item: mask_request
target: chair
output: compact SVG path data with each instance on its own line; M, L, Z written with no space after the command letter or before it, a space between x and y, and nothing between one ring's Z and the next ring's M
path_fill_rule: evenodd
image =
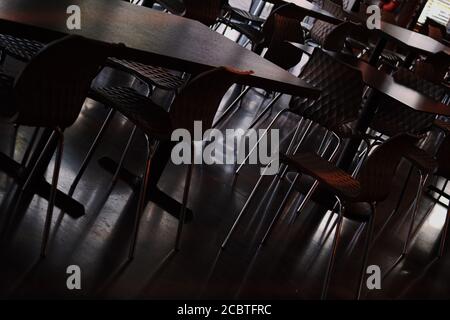
M17 125L50 128L53 132L49 141L37 161L30 170L27 180L21 187L22 192L29 188L35 172L45 154L53 153L51 140L57 143L56 157L52 180L52 186L45 221L41 250L41 256L45 257L46 253L57 187L63 149L64 138L63 131L74 123L78 116L83 104L92 80L100 70L108 54L114 54L114 47L76 36L68 36L53 42L46 46L34 56L15 80L1 75L3 100L10 106L2 110L2 117L4 121ZM20 205L20 200L16 203Z
M284 5L273 11L264 25L262 33L264 38L258 45L258 51L262 51L262 46L267 45L267 50L263 57L286 70L293 67L300 62L302 55L302 51L286 43L286 41L303 42L303 35L298 20L283 15L288 12L291 5ZM251 87L247 87L237 96L216 121L214 126L217 126L232 111L236 104L243 99L246 94L250 91ZM262 112L254 119L250 125L252 127L271 109L281 96L281 94L276 94Z
M353 68L330 56L319 48L314 48L311 56L305 67L300 73L299 78L311 85L317 87L321 90L321 94L319 98L315 99L307 99L300 97L292 97L288 108L282 110L271 120L265 133L274 125L279 117L286 112L294 113L308 120L319 124L329 130L335 131L344 138L350 133L348 127L342 125L356 119L361 105L363 92L363 86L362 77L360 71ZM237 175L243 166L257 146L255 146L248 155L236 171ZM309 50L303 52L310 55Z
M331 144L331 137L335 138L336 144L329 157L330 161L334 160L338 154L342 139L349 138L355 134L349 124L356 119L362 102L363 88L362 76L360 71L349 66L330 56L319 48L314 48L312 55L299 76L309 84L321 90L321 95L316 99L307 99L299 97L293 97L288 108L279 111L261 137L258 143L263 137L274 125L277 119L285 112L291 112L301 117L294 134L287 149L286 154L296 154L301 146L313 123L325 129L326 133L321 144L324 148L319 147L319 151L323 157ZM250 195L234 222L222 244L222 248L225 248L230 238L260 185L264 175L260 176ZM298 173L292 180L291 184L261 243L265 242L285 204L299 177ZM307 192L305 197L296 212L300 212L312 196L318 185L318 181L315 181ZM285 175L287 168L280 167L279 171L272 181L271 186L280 181ZM298 143L295 145L299 128L304 125L304 121L308 123ZM251 150L241 166L236 171L236 175L257 147L255 145ZM266 193L270 192L270 186Z
M204 73L192 80L175 99L169 112L157 105L148 98L138 93L133 88L117 87L105 87L93 88L90 96L94 99L112 107L120 112L144 132L147 142L147 160L140 191L138 208L136 214L133 234L129 252L129 258L133 259L138 232L139 222L144 210L150 172L150 167L153 156L158 150L158 145L170 143L171 133L176 129L187 129L192 137L194 130L194 121L202 121L202 128L205 130L211 127L217 109L224 94L234 82L239 82L239 78L250 74L250 71L242 72L222 67ZM182 230L185 218L193 161L191 161L186 177L180 216L175 244L175 250L179 249ZM151 143L152 139L156 142Z
M27 62L41 50L45 45L44 43L34 40L16 37L6 34L0 34L0 51L1 49L0 63L3 63L4 59L8 55L23 62Z
M359 283L356 298L360 299L364 277L368 260L369 248L373 232L373 222L376 215L376 205L388 197L390 192L394 175L402 157L408 148L417 142L417 138L410 135L404 134L389 139L372 152L362 167L356 178L345 172L326 160L313 153L302 153L294 155L283 155L281 159L291 168L302 174L311 176L336 197L339 205L337 224L330 257L321 296L322 300L326 298L331 277L334 268L343 219L345 218L365 224L367 230L362 268L359 277Z

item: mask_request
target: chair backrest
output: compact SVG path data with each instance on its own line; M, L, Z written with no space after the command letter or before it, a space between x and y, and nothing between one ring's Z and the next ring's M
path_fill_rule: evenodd
M405 106L390 98L386 97L380 103L371 123L371 128L379 132L389 136L393 136L402 133L421 134L431 129L436 115L417 111ZM399 68L393 75L395 81L403 85L411 88L435 100L440 101L445 95L445 88L424 79L412 72L403 68Z
M304 99L296 97L291 100L290 107L297 110L301 115L310 119L331 130L335 129L341 125L357 118L358 113L361 106L364 85L362 80L362 76L360 71L330 56L319 48L315 48L313 53L299 77L309 84L320 89L322 94L316 99Z
M185 12L184 17L196 20L208 26L210 26L214 24L219 16L220 15L223 3L223 0L184 0L183 2L185 6L186 11Z
M264 37L263 46L268 47L272 44L287 41L303 43L304 39L303 33L300 22L302 21L304 17L298 15L295 9L296 5L292 3L285 3L273 9L263 25L262 30Z
M402 157L410 147L417 143L418 139L416 136L406 134L402 134L391 138L385 142L372 152L362 166L357 178L361 186L361 192L360 197L362 201L373 202L379 202L385 200L390 193L393 179L395 175L395 171L399 164Z
M170 116L173 128L176 129L180 128L189 130L192 137L194 132L194 121L201 121L203 131L211 128L214 118L223 97L233 83L238 82L239 78L254 73L251 71L240 71L225 67L220 67L210 71L204 72L189 82L188 84L176 98L173 103L170 110Z
M438 163L437 175L441 176L447 179L450 179L450 135L447 135L441 143L441 144L436 155L436 159Z
M99 71L108 54L114 54L113 50L114 46L101 43L78 36L71 35L55 41L46 46L27 64L18 77L14 85L14 100L18 112L15 122L21 125L25 125L41 127L56 127L65 128L73 124L77 118L82 107L92 80Z
M286 41L290 41L300 43L304 43L303 33L300 26L300 20L289 18L285 16L277 14L275 13L271 19L272 28L270 38L268 40L268 48L264 56L264 58L276 64L282 68L287 70L299 63L302 57L302 51L293 49L292 46L286 45Z

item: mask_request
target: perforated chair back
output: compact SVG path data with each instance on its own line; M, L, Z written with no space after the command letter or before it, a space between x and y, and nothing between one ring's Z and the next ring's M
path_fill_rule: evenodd
M56 127L65 128L73 124L77 118L82 107L92 80L97 74L109 53L114 54L112 50L113 46L100 43L77 36L71 35L53 42L43 48L25 67L17 79L14 86L14 101L18 112L15 122L21 125L44 127Z
M393 136L401 133L422 134L432 128L434 119L437 117L433 114L416 111L389 98L385 98L380 103L372 121L371 128L379 132L389 136ZM413 89L439 102L445 95L445 88L420 77L407 69L399 68L393 75L395 81Z
M309 84L320 89L321 93L318 99L304 99L296 97L291 100L290 107L294 111L305 117L310 119L331 130L335 129L341 125L356 119L361 105L364 85L362 80L362 76L360 71L330 56L318 48L316 48L299 77Z
M399 164L402 157L410 147L412 147L418 140L416 136L406 134L402 134L391 138L381 145L371 153L359 172L357 179L360 181L361 191L360 197L362 201L371 202L377 202L385 200L388 196L391 188L396 169Z
M222 99L226 92L233 83L237 82L239 78L252 73L248 71L239 71L224 67L220 67L204 73L198 76L191 81L176 98L171 107L170 112L170 116L173 129L183 128L188 130L193 137L194 129L194 121L201 121L203 131L211 128L213 120Z
M184 17L191 19L196 20L208 26L210 26L214 24L221 13L223 2L222 0L183 0L186 9Z

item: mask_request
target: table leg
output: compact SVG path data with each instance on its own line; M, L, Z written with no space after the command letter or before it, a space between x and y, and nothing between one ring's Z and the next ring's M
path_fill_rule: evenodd
M369 89L368 96L359 118L356 125L357 132L365 133L369 127L372 120L379 101L380 95L376 90ZM338 166L342 169L348 172L350 169L361 142L362 140L360 136L355 136L350 139L346 145L338 162Z
M380 37L377 43L375 48L372 53L369 59L369 64L373 66L377 66L376 65L387 42L388 41L384 38Z
M29 184L29 187L24 190L21 199L21 206L26 209L35 194L36 194L46 199L49 199L51 186L47 183L43 177L51 160L56 147L56 140L50 142L51 144L48 153L44 155L40 162L39 168L37 167L32 180ZM18 184L22 185L30 172L30 168L26 168L12 159L0 153L0 169L17 180ZM57 207L62 209L74 218L81 216L85 213L83 205L61 191L57 190L55 203ZM30 163L34 164L38 160L41 150L43 150L52 133L52 129L45 129L39 141L35 151L31 156ZM6 211L11 211L15 206L20 194L20 188L16 188L15 192L10 197L10 202L7 206Z

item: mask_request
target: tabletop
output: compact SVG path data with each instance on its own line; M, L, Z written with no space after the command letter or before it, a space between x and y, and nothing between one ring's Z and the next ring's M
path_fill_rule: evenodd
M367 63L352 56L324 50L328 54L341 61L360 70L362 74L363 81L366 85L387 96L399 102L408 107L418 111L441 115L450 116L450 107L449 107L442 103L434 100L408 87L396 82L392 76L381 71ZM301 49L311 55L316 48L296 43L290 42L293 45Z
M431 54L437 53L441 51L447 53L445 54L450 55L450 48L430 37L410 30L404 28L390 23L382 21L379 29L375 30L383 35L381 36L385 36L391 40L402 43L408 47L419 52L428 54L433 53Z
M298 13L307 16L313 17L329 23L336 24L343 22L343 20L335 16L329 12L306 0L265 0L268 2L276 4L283 3L291 3L295 4L298 8Z
M119 58L125 58L195 74L220 66L226 66L244 70L252 70L254 74L242 77L242 84L300 96L317 96L319 91L281 68L196 21L135 5L119 0L0 0L0 28L1 32L48 41L69 33L78 34L88 38L107 43L124 43L126 47ZM66 23L69 15L65 12L70 5L78 5L81 10L81 30L69 30Z

